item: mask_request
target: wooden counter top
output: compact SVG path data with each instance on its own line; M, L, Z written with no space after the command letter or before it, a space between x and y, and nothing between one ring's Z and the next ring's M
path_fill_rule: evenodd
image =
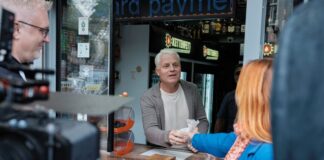
M152 156L148 156L140 155L143 153L151 149L154 149L158 147L149 146L141 144L135 144L134 148L133 148L132 152L129 153L119 157L117 156L115 156L108 152L104 150L101 150L100 152L101 156L101 160L120 160L118 159L125 160L152 160L153 157ZM207 154L203 153L197 153L185 159L188 160L207 160L205 159L212 160L219 160L221 159L215 158L213 158ZM172 160L176 158L174 157L168 156L166 157L161 156L160 160ZM154 160L157 160L156 157L160 157L155 155ZM191 151L187 151L183 150L183 152L189 152ZM162 149L166 149L168 148L164 148ZM180 150L175 150L178 151Z

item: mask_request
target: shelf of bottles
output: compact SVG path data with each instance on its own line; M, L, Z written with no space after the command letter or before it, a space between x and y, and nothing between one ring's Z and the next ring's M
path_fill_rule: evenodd
M230 36L233 39L237 37L241 37L244 36L245 28L245 23L239 20L232 18L226 19L222 18L218 18L216 19L200 21L184 22L178 23L174 22L166 23L164 24L167 30L168 30L181 35L181 36L195 40L209 40L222 41L220 40L225 39L227 40Z

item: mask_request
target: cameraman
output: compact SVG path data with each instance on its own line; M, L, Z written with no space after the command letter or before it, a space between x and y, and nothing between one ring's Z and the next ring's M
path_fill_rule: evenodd
M0 6L7 9L15 14L12 51L11 55L6 59L5 58L5 63L12 65L27 65L32 63L33 61L41 56L42 48L43 44L49 42L50 40L48 33L49 31L49 26L48 11L51 7L51 3L47 1L43 0L0 0ZM0 77L14 78L26 81L31 77L22 71L11 71L4 67L0 67Z

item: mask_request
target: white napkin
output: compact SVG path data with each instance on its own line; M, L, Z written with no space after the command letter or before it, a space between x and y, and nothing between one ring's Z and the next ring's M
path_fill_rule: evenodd
M189 119L187 119L187 125L188 127L187 128L183 128L178 131L186 132L190 132L194 131L194 130L197 126L199 124L199 120Z

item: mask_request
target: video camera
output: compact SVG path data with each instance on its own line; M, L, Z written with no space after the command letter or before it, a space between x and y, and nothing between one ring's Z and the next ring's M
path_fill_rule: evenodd
M0 76L0 160L94 160L99 159L99 149L100 135L97 127L86 122L77 122L72 120L62 119L55 119L55 112L51 110L32 108L16 107L15 104L19 104L31 102L38 100L47 100L49 97L49 82L46 80L36 80L36 78L26 81L16 79L18 78L7 76ZM14 72L21 71L34 75L38 73L45 74L51 74L55 72L44 70L34 70L24 66L18 66L7 63L7 59L11 53L12 36L13 32L14 14L0 7L0 25L1 29L0 38L0 69Z

